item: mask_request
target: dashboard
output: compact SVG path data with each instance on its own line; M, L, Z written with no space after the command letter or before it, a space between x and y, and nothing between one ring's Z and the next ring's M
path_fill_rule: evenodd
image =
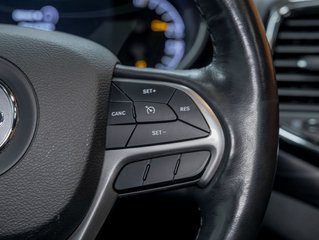
M141 68L152 67L166 69L186 68L190 66L202 50L202 46L207 40L207 33L206 28L202 22L192 1L176 0L172 1L162 0L117 0L109 1L93 0L89 1L85 0L3 0L0 4L0 22L49 31L61 31L89 39L110 49L120 60L124 64Z

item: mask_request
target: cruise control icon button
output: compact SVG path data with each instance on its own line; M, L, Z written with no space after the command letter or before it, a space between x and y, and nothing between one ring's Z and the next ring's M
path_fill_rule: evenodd
M128 144L128 147L151 145L158 144L175 142L193 139L202 138L208 136L208 133L200 130L182 122L178 121L174 122L167 123L149 124L141 124L137 126Z
M156 110L154 106L145 106L147 115L151 115L156 113Z
M110 103L110 106L108 120L108 124L111 125L124 124L135 123L135 121L133 113L133 103L129 102L121 102L117 103Z
M141 123L146 122L158 122L173 121L177 119L176 115L175 114L170 107L165 104L156 103L142 102L135 102L134 105L135 105L136 117L137 122Z

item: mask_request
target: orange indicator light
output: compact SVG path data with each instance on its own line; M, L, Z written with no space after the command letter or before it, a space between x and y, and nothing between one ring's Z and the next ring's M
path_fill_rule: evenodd
M147 66L147 62L144 60L139 60L135 62L135 66L138 68L146 68Z
M166 22L158 20L153 20L151 23L151 30L155 32L165 32L168 28L169 24Z

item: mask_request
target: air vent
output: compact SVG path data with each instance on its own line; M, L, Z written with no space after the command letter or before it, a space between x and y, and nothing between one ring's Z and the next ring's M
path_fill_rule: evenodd
M277 77L279 90L279 99L282 107L295 108L310 108L319 106L319 8L316 12L312 7L311 12L307 9L292 11L288 17L284 17L281 22L275 43L273 47L274 53L274 61L277 73Z
M273 54L277 75L280 110L280 134L281 138L290 144L292 143L298 146L304 147L310 150L318 152L319 138L319 0L296 1L284 0L280 4L275 6L270 16L267 28L267 33L273 49Z

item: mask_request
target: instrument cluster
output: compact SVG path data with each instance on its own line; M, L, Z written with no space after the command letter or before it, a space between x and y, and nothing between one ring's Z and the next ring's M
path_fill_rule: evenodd
M196 60L207 40L207 28L198 15L196 7L193 1L177 0L77 0L3 0L0 4L0 23L10 24L50 31L60 31L80 36L96 42L106 47L116 55L123 64L141 68L150 67L165 69L187 68Z

